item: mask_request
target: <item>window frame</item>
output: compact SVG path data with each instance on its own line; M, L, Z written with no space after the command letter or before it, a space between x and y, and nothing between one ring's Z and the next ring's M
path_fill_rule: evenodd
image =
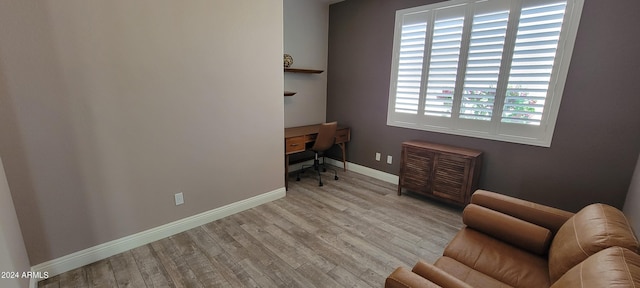
M392 126L487 139L546 147L550 147L572 55L578 28L585 0L566 0L566 9L562 24L553 66L543 110L540 125L532 125L501 122L502 106L497 111L491 121L470 120L457 117L457 111L453 111L450 118L425 115L420 113L424 108L427 87L426 74L430 73L424 62L421 77L418 107L423 104L423 109L418 108L417 114L396 113L396 98L399 67L400 43L403 20L406 16L421 13L430 13L448 7L455 7L467 4L466 9L464 33L470 33L471 28L468 24L474 19L466 20L473 17L476 3L484 3L502 0L452 0L400 10L396 11L392 60L391 70L387 119L387 125ZM510 0L510 9L506 39L503 48L503 56L509 57L506 68L502 62L500 69L499 81L509 81L510 69L521 10L523 3L538 3L559 2L556 0ZM458 65L464 65L463 69L458 68L457 81L464 82L466 65L469 48L469 40L461 48L461 57ZM425 50L423 61L429 62L429 43L432 39L428 28L426 34ZM506 95L496 95L495 106L502 105ZM456 93L453 101L461 101L460 93ZM455 86L461 89L464 83L460 83ZM429 19L431 25L434 19Z

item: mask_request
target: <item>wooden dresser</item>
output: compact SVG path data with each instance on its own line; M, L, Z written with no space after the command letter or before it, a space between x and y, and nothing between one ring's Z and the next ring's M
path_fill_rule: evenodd
M471 194L477 189L482 162L482 152L475 150L419 141L408 141L402 143L402 148L398 189L398 195L401 195L402 189L417 193L453 204L463 206L469 203Z

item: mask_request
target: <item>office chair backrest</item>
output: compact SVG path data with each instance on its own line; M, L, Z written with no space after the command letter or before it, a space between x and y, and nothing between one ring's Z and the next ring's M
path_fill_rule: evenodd
M318 152L327 150L333 146L335 141L335 136L337 128L337 122L332 122L328 123L323 123L320 128L314 144L311 150Z

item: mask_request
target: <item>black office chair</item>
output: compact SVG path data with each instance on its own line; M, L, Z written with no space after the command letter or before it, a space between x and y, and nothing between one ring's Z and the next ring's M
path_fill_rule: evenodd
M315 152L314 162L312 166L308 166L303 165L301 170L298 172L297 176L296 181L300 181L300 174L305 172L305 169L312 167L317 171L318 175L319 182L319 186L323 186L320 168L322 168L323 172L326 172L327 168L325 164L324 153L334 145L335 141L335 136L337 128L337 122L332 122L330 123L323 123L320 128L315 141L311 149L311 150ZM334 169L328 168L334 172L334 179L338 181L337 171ZM322 162L321 164L318 157L322 157Z

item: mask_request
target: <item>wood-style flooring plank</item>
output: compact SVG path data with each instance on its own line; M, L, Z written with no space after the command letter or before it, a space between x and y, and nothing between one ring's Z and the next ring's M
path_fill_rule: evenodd
M357 276L350 272L346 269L339 265L327 273L331 277L343 287L363 288L372 287L362 280Z
M297 268L296 270L311 282L316 287L339 287L342 286L329 275L323 271L318 267L309 263L305 263L305 264Z
M248 224L246 223L241 225L241 228L251 235L255 238L262 243L263 247L270 251L274 255L282 260L294 269L299 267L307 261L303 256L296 252L296 246L289 246L285 243L274 237L268 233L263 229L253 224Z
M158 258L152 247L152 244L148 244L132 249L131 251L139 269L146 286L147 287L176 287L167 271Z
M85 266L67 272L59 275L59 279L60 287L90 287L87 281L86 268L89 266ZM39 282L39 284L41 283L43 282Z
M407 193L397 197L396 185L352 172L339 170L340 180L335 181L327 174L323 187L317 187L317 181L311 176L302 178L299 182L292 177L285 197L131 250L39 282L39 287L298 287L382 287L386 277L398 266L412 267L420 258L432 263L441 256L444 248L462 226L460 209Z
M271 264L265 269L268 271L271 278L277 277L282 284L281 288L282 287L314 287L314 285L305 277L296 270L285 264L278 261L273 261L275 262Z
M201 279L198 279L183 255L180 250L180 244L172 237L170 237L151 243L151 246L156 253L158 260L163 266L176 287L204 287L201 282ZM181 233L175 236L183 235Z
M227 280L231 285L231 287L260 287L257 284L250 276L242 267L239 263L241 261L236 261L229 253L225 252L214 256L215 261L227 270L233 275L232 279L227 278Z
M145 287L145 284L131 251L127 251L113 256L109 258L114 274L118 288L128 288Z
M92 287L100 287L109 288L116 287L116 280L112 269L110 263L110 259L105 259L91 264L86 268L87 272L87 280L88 284Z
M282 286L283 282L276 277L272 278L267 275L272 274L258 261L253 261L250 259L245 259L237 263L245 273L256 283L256 287L278 287Z
M371 287L383 287L385 279L388 275L388 274L380 274L370 269L367 269L364 273L360 275L360 279L367 283ZM390 274L391 272L388 273Z
M59 276L55 276L41 281L39 283L39 287L48 288L58 288L60 287L59 280L60 282Z

